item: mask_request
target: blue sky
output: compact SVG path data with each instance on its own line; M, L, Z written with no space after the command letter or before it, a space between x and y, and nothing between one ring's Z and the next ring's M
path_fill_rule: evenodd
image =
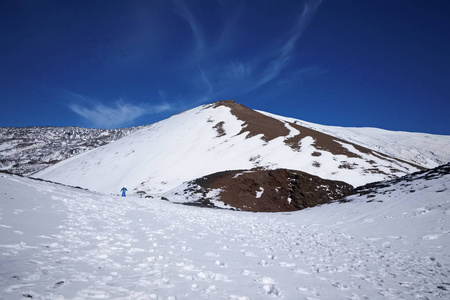
M369 127L450 135L450 1L418 0L369 0L277 1L273 0L223 1L166 0L102 1L2 0L0 4L0 100L2 104L0 126L74 126L108 128L126 127L153 123L190 108L219 100L233 99L248 107L326 125Z

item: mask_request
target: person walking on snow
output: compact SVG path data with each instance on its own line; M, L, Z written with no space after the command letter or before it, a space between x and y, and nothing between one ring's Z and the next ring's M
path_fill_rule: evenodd
M121 189L122 193L122 197L126 197L126 193L127 189L128 188L124 187Z

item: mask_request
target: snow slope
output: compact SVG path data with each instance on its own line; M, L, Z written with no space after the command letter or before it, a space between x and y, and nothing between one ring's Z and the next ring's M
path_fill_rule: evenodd
M198 107L147 127L109 144L68 159L33 175L37 177L76 186L108 194L115 194L125 185L132 192L144 191L147 193L166 192L188 181L220 171L259 168L271 169L282 168L300 170L326 179L339 180L357 186L370 182L398 177L417 171L418 167L404 161L399 160L343 140L337 140L330 136L298 126L293 122L270 118L232 102L226 102ZM241 114L238 118L235 110Z
M329 126L312 123L292 118L283 117L266 112L260 111L259 112L277 119L291 122L295 122L309 128L344 139L383 153L387 155L414 163L426 168L433 168L446 163L450 162L450 136L408 132L396 131L391 131L375 128L365 128L347 127Z
M373 195L352 195L346 203L335 203L290 213L253 213L186 206L161 200L111 196L0 173L0 299L253 299L450 299L450 174L440 176L418 176L386 185L373 191Z

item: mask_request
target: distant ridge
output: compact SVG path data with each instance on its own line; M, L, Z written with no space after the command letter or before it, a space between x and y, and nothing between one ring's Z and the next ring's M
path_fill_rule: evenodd
M41 127L8 127L0 128L0 170L20 175L28 175L41 170L60 161L106 144L107 144L141 128L137 127L122 129L102 129L71 127L54 127L45 126Z

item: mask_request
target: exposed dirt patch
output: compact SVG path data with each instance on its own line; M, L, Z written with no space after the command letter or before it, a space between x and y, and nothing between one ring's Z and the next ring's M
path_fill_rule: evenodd
M263 135L262 139L268 141L280 137L286 137L290 132L283 122L255 111L235 102L234 100L226 100L213 103L213 107L224 106L231 108L231 113L245 123L239 135L248 131L247 138L261 134ZM300 133L293 137L286 139L285 143L294 149L299 150L299 142L304 138L309 136L314 139L314 146L319 150L324 150L336 155L342 154L351 157L360 157L360 156L346 149L339 143L337 141L345 142L334 137L294 123L290 122L288 124L299 131ZM355 148L364 153L370 153L372 150L356 145L352 144Z
M342 161L340 165L337 167L340 169L349 169L351 170L356 168L357 166L357 164L352 164L345 161Z
M317 149L327 151L335 155L344 155L348 157L352 157L361 158L358 154L353 153L341 145L338 141L342 142L349 143L331 136L314 130L294 123L289 123L289 125L301 132L295 136L291 138L286 140L286 143L292 147L298 145L300 141L304 138L309 136L313 138L314 140L313 146ZM353 145L356 149L364 153L370 153L371 150L357 145Z
M261 134L264 141L269 141L276 138L285 136L289 134L289 130L285 127L284 123L280 121L262 114L237 103L233 100L228 100L224 101L220 101L213 103L213 107L221 106L225 106L231 108L231 113L235 116L240 120L244 122L244 126L239 134L247 132L247 138Z
M215 129L217 133L217 137L220 137L225 135L226 134L224 129L223 128L224 122L222 121L220 122L219 122L214 126L212 127Z
M276 170L259 170L245 171L241 170L220 172L203 177L193 181L191 186L195 186L197 188L196 192L206 195L209 190L214 189L221 189L219 196L221 201L231 206L245 211L264 212L270 212L293 211L315 206L321 204L328 203L333 200L340 199L351 191L353 187L346 183L338 181L327 180L296 170L278 169ZM196 203L200 205L210 206L210 201L204 197Z
M299 134L284 140L285 144L297 151L300 151L300 141L306 137L312 137L314 141L313 146L318 150L328 151L334 155L344 155L350 158L363 158L358 154L353 152L342 145L342 143L352 146L361 153L372 155L379 158L393 162L402 162L419 169L424 169L418 165L398 159L393 158L367 148L332 136L306 127L300 125L294 122L287 122L288 125L299 131ZM248 131L247 138L261 134L262 138L266 142L279 137L284 137L288 136L290 132L283 122L255 111L235 102L234 100L224 100L211 104L212 107L225 106L231 108L231 113L245 123L239 135Z

